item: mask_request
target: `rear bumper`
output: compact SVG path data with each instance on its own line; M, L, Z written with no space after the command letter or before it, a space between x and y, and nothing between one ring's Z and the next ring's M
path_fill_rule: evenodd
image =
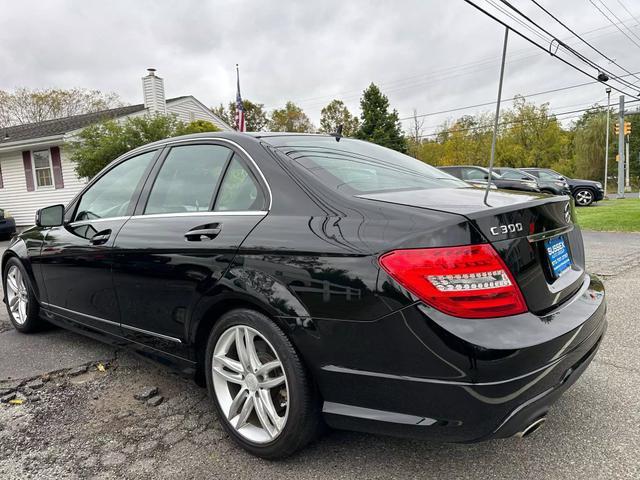
M362 331L351 339L351 352L355 342L362 343L361 351L370 351L373 358L363 358L351 365L332 363L324 365L316 375L325 401L323 410L326 421L331 427L417 438L429 438L455 442L470 442L511 436L521 431L534 420L545 414L557 398L581 375L595 355L606 329L604 290L596 279L587 279L588 285L558 311L537 319L541 337L534 338L527 334L510 331L508 322L493 318L496 335L506 337L491 339L477 327L488 324L468 323L468 333L453 332L434 321L423 308L409 307L395 315L361 326ZM494 348L501 342L510 348L504 349ZM521 318L522 322L537 321L532 318ZM567 331L558 333L563 325ZM485 341L495 345L486 347Z

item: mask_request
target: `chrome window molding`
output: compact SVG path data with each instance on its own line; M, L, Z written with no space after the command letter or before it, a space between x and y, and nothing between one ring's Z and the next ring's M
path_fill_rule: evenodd
M273 197L272 191L269 184L261 170L251 155L240 145L237 142L224 138L212 136L210 137L193 138L180 140L174 140L168 139L167 141L160 143L155 143L153 147L163 147L177 145L185 143L196 143L203 141L213 141L225 143L236 147L252 164L262 180L268 192L269 199L268 204L267 211L270 211L272 207ZM136 150L132 150L130 153L136 152ZM145 147L139 147L142 149Z
M83 220L71 222L65 225L73 227L79 226L107 221L116 221L125 220L131 217L128 216L117 216L113 217L109 217L87 220ZM62 307L57 307L60 308Z
M69 309L44 302L41 302L41 306L47 309L58 309L68 313L71 313L92 320L107 324L113 326L119 327L167 340L177 343L182 343L182 340L177 338L149 331L121 323L115 322Z
M132 157L149 151L158 150L167 146L177 145L185 143L194 143L212 141L224 143L232 146L238 149L251 163L257 172L267 190L268 200L267 212L271 210L273 201L273 196L271 188L267 180L262 171L253 158L243 147L236 142L228 139L213 136L209 137L205 137L177 140L168 139L164 142L141 146L126 153L126 158ZM123 157L119 157L107 166L92 179L88 185L72 198L65 206L65 215L68 206L72 204L79 198L101 177L103 173L112 168ZM79 225L82 223L73 222L68 225ZM127 218L129 217L112 217L116 219Z
M145 214L135 215L129 218L134 219L157 218L185 217L212 216L266 216L268 212L266 211L201 211L199 212L181 212L167 213Z

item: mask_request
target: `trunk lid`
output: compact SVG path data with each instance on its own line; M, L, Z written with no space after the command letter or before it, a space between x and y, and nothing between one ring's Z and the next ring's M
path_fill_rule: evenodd
M519 286L530 310L537 314L544 314L554 309L577 291L584 281L584 251L581 233L574 221L574 212L568 196L551 197L523 192L490 191L487 201L488 205L484 203L484 190L475 188L457 188L375 193L358 196L362 198L462 215L491 243L511 271ZM568 254L570 265L567 269L564 252ZM558 268L566 268L558 275ZM552 264L556 261L556 271Z

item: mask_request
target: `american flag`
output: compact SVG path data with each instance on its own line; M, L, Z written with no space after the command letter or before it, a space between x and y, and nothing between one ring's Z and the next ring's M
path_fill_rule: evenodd
M237 75L237 88L236 107L235 126L237 131L242 132L246 132L245 121L245 116L243 104L240 91L239 72L238 65L236 65Z

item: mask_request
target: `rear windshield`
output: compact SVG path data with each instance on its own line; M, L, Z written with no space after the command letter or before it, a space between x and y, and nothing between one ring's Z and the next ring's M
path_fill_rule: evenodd
M469 187L466 183L440 170L399 152L370 143L358 140L343 138L338 142L334 137L314 136L279 136L262 138L265 142L273 146L290 157L296 164L310 172L328 186L352 194L360 194L376 192L404 190L431 189L449 187Z

